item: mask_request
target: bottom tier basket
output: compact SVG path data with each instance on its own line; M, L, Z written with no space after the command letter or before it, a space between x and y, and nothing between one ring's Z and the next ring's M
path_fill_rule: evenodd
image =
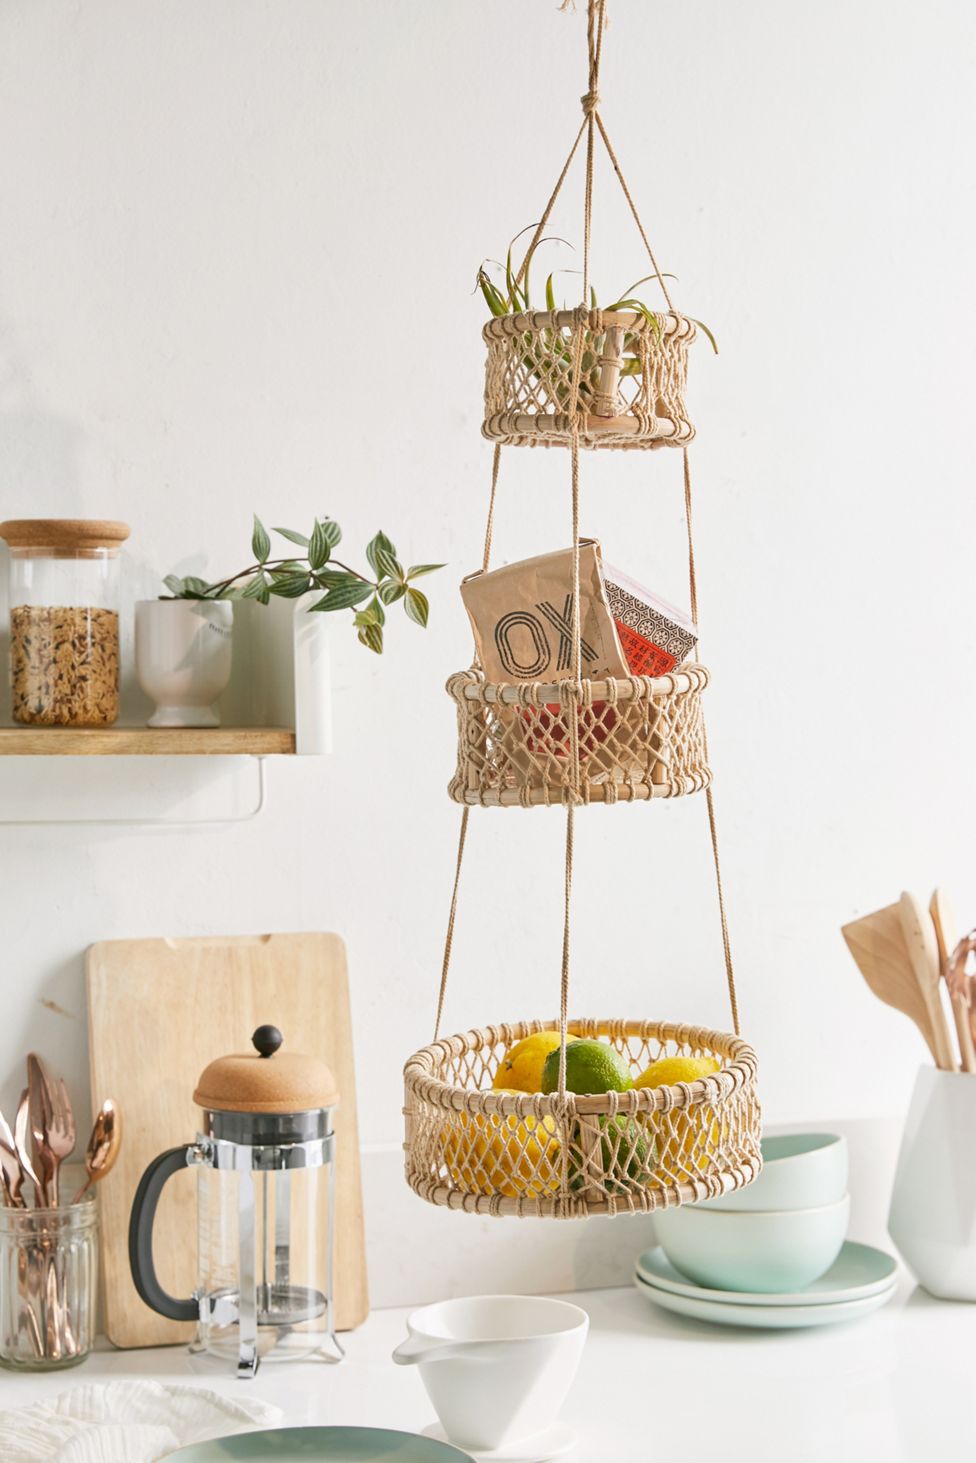
M530 1021L475 1030L439 1040L413 1055L405 1065L406 1179L415 1192L430 1203L482 1214L571 1218L625 1212L645 1212L725 1194L752 1181L761 1169L761 1114L756 1088L757 1063L753 1050L738 1037L706 1029L655 1022L571 1020L569 1030L580 1036L607 1038L626 1061L634 1079L652 1062L667 1056L713 1056L721 1070L691 1083L591 1096L501 1093L490 1089L494 1075L510 1045L531 1034L558 1026L558 1022Z

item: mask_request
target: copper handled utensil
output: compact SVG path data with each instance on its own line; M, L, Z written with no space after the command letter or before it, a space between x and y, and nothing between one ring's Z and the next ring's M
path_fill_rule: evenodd
M46 1205L57 1209L59 1202L59 1172L61 1163L73 1152L76 1139L74 1117L63 1078L56 1082L49 1076L42 1061L34 1052L27 1058L29 1101L32 1130Z
M24 1177L30 1180L35 1188L35 1203L43 1208L46 1204L46 1190L33 1164L30 1152L29 1121L30 1117L28 1090L23 1090L16 1113L14 1134L16 1153Z
M965 954L960 966L961 982L953 970L954 953L956 948L955 933L956 926L947 897L941 889L935 889L931 898L930 911L937 939L941 971L949 993L959 1048L962 1070L968 1073L976 1073L976 1052L971 1025L970 994L968 980L965 974Z
M973 958L976 953L976 929L959 941L948 960L946 978L955 1011L957 1003L965 1013L965 1018L969 1025L972 1042L976 1045L976 975L971 968L974 964Z
M1 1111L0 1114L0 1195L4 1204L11 1207L26 1207L21 1191L25 1175L21 1167L17 1154L14 1135Z
M85 1156L86 1180L73 1197L72 1204L82 1200L91 1186L107 1176L115 1164L121 1145L122 1131L121 1114L112 1099L106 1099L97 1114L88 1143Z

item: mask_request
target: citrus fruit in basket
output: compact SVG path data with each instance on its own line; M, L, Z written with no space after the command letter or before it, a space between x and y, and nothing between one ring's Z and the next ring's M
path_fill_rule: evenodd
M698 1107L654 1115L652 1121L657 1130L660 1150L658 1175L679 1181L691 1176L691 1170L706 1171L720 1146L720 1130L711 1107ZM636 1080L634 1085L639 1088L655 1088L683 1082L690 1083L720 1070L720 1063L713 1057L676 1056L663 1058L651 1064Z
M630 1089L633 1084L625 1061L609 1043L581 1037L566 1044L566 1090L578 1095L594 1095L614 1091L622 1092ZM546 1058L542 1072L541 1091L549 1095L559 1088L559 1042Z
M589 1182L610 1194L620 1194L653 1177L657 1158L654 1141L642 1117L620 1114L597 1118L600 1135L599 1156L592 1151L592 1143L587 1153L587 1134L584 1125L576 1123L569 1161L569 1181L571 1189L578 1192Z
M560 1184L560 1146L555 1120L549 1115L542 1117L462 1112L457 1113L451 1126L444 1131L444 1152L451 1177L460 1188L489 1195L497 1193L513 1198L538 1198L556 1193Z
M558 1051L560 1043L560 1032L551 1030L544 1030L524 1038L511 1047L500 1064L494 1076L493 1087L497 1090L537 1093L542 1090L542 1074L546 1059L553 1050Z

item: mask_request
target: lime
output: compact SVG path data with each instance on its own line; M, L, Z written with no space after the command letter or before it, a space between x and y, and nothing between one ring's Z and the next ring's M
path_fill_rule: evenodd
M633 1085L626 1064L617 1051L606 1043L592 1039L580 1038L566 1044L566 1090L578 1095L602 1094L611 1091L625 1092ZM559 1086L559 1046L546 1057L542 1073L541 1091L548 1094L557 1091Z
M591 1181L613 1195L624 1193L637 1182L648 1182L657 1160L655 1145L641 1118L619 1114L600 1118L600 1170L590 1173ZM581 1128L577 1125L571 1147L569 1165L570 1187L578 1192L586 1183L588 1164L581 1149Z

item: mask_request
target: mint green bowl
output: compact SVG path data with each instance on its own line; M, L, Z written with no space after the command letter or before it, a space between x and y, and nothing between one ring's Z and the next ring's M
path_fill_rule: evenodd
M763 1168L757 1179L740 1189L712 1200L703 1201L700 1207L741 1212L797 1210L820 1207L840 1201L848 1191L848 1148L846 1138L837 1134L804 1132L763 1137L761 1145Z
M850 1207L849 1194L837 1202L815 1208L768 1212L742 1212L710 1209L698 1204L659 1211L654 1215L655 1233L672 1265L696 1284L709 1288L758 1293L794 1292L818 1279L836 1260L846 1237Z

